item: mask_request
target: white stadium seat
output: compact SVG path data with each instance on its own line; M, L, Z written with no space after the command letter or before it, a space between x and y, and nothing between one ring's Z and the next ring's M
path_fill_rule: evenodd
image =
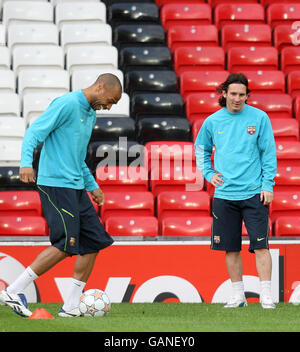
M0 117L0 139L2 140L6 138L12 138L10 137L19 138L23 138L25 133L25 126L24 119L21 117Z
M23 138L12 138L8 139L4 138L0 138L0 166L19 166L20 164L21 156L22 142Z
M11 66L11 59L10 52L7 46L0 46L0 69L6 69L10 70Z
M60 3L67 2L82 2L82 0L50 0L50 3L54 6L55 6ZM84 2L99 2L99 0L84 0ZM47 1L49 0L44 0Z
M63 25L61 31L60 36L61 40L61 44L65 53L69 47L76 45L93 45L91 44L100 45L112 45L112 30L110 25L105 23L93 24L84 24L67 24Z
M106 23L106 5L101 2L87 2L62 2L58 3L55 7L55 22L60 30L63 24L68 23L81 23L79 24L88 23Z
M112 105L111 109L109 110L98 110L96 111L97 117L106 117L104 116L111 117L130 117L130 101L129 97L127 93L122 93L121 99L119 100L117 104Z
M41 68L40 70L34 69L24 69L19 72L18 81L18 92L21 96L25 96L26 94L31 93L45 92L52 93L63 94L69 91L70 80L69 79L69 74L66 70L60 69L51 69Z
M0 94L3 93L15 93L16 91L16 80L14 72L11 70L1 70L0 79Z
M1 47L3 45L5 46L6 45L6 41L5 26L2 24L0 24L0 43ZM0 13L1 11L1 5L0 7Z
M1 93L0 96L0 119L2 115L3 116L13 116L18 117L20 116L21 108L21 104L19 95L15 93Z
M39 69L44 68L64 68L64 57L62 48L60 46L48 45L37 45L31 46L26 46L16 47L13 53L13 69L17 76L21 69L28 68L35 68Z
M109 73L111 73L118 77L123 87L124 81L124 76L122 71L118 69L108 69L104 70L94 69L75 69L72 74L71 81L71 87L72 91L83 89L90 86L90 85L94 83L100 74Z
M12 53L14 47L21 45L37 45L46 44L55 45L59 45L58 29L54 23L47 23L39 24L33 23L27 24L13 24L9 25L8 30L8 39L7 43Z
M113 46L76 46L68 49L66 57L66 62L68 71L72 74L73 70L79 68L87 69L88 68L101 69L105 69L118 68L118 50Z

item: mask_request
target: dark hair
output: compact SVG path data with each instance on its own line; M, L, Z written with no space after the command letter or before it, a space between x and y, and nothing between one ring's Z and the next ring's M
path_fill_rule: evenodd
M221 94L225 91L226 93L228 90L229 85L234 83L238 83L242 84L246 86L246 90L247 96L250 92L250 90L248 87L248 80L244 74L240 73L232 73L227 77L226 81L221 84L217 89L217 92ZM222 94L219 99L219 105L222 107L226 107L226 98L222 97L224 96Z

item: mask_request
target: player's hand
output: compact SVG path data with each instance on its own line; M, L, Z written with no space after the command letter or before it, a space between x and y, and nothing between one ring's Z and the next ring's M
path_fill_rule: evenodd
M34 171L32 167L22 167L24 168L20 168L19 172L19 176L20 180L21 181L25 183L35 183Z
M220 177L224 176L220 173L216 173L211 179L210 183L215 187L221 186L224 182L224 180Z
M271 192L262 190L260 194L260 201L263 202L264 205L267 205L271 204L271 203L273 199L273 193Z
M95 202L99 205L103 205L104 201L104 195L103 191L100 188L93 190L91 193L92 198L94 202Z

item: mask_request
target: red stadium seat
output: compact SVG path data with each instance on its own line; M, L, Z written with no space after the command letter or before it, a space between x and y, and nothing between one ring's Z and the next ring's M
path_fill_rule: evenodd
M296 119L292 118L274 118L276 119L271 119L271 122L275 139L276 141L280 142L281 140L286 141L299 141L299 123Z
M276 141L276 146L277 162L278 166L294 166L299 165L300 161L300 141L278 141L277 143Z
M284 47L295 45L293 43L295 34L295 30L293 29L291 25L287 24L280 24L282 25L278 25L274 28L273 35L274 46L278 49L279 53Z
M174 50L174 66L175 72L179 75L186 71L224 71L225 63L225 53L223 47L212 47L199 46L195 47L179 47Z
M289 192L287 191L274 191L274 197L272 202L269 207L270 215L272 222L276 221L279 217L284 216L296 216L300 217L300 191Z
M292 166L278 166L276 176L274 180L275 182L274 191L299 191L300 189L300 167L299 165L296 165Z
M271 4L267 7L266 11L266 15L267 23L271 25L272 28L280 24L290 24L290 25L294 22L300 19L300 4L296 4L295 2L291 1L289 1L291 2L286 4L282 3L277 3Z
M282 71L278 70L274 71L269 71L259 70L257 71L242 71L248 79L249 85L249 89L251 90L251 94L254 93L264 93L268 94L273 93L285 93L285 76Z
M181 4L184 2L181 0L155 0L155 3L160 7L166 4L172 3L177 4ZM207 1L205 0L189 0L189 3L204 3Z
M292 118L293 114L292 98L289 94L281 93L282 94L277 93L271 94L258 93L254 93L249 95L248 104L263 110L267 113L270 119L275 118Z
M223 70L225 71L217 71L211 70L213 71L185 71L180 74L179 80L180 92L185 101L188 95L194 93L215 93L218 86L226 80L230 72Z
M232 0L208 0L208 3L213 7L214 7L219 4L229 3L231 4L235 2ZM258 0L238 0L238 3L241 4L247 4L252 3L257 4L258 2Z
M172 3L174 2L165 4L161 9L160 15L162 26L167 30L173 25L192 25L207 24L211 24L212 20L211 8L208 4L198 3Z
M287 86L288 94L289 94L294 98L300 95L300 67L299 70L290 72L287 76Z
M208 25L174 25L169 28L167 35L167 40L168 46L173 53L177 47L181 47L210 46L218 46L219 42L218 35L218 31L216 26L212 24Z
M227 24L222 27L221 33L221 37L222 45L225 51L232 47L241 46L272 46L272 38L271 29L269 25L265 24Z
M199 119L203 119L207 117L221 108L218 102L218 95L215 93L195 93L189 95L186 100L186 114L189 121L193 122Z
M124 166L101 166L96 169L96 180L101 189L105 192L109 192L114 191L118 192L127 191L148 191L148 170L146 167Z
M195 121L194 122L192 126L192 131L193 141L195 142L199 132L205 119L204 117L203 119L199 119Z
M28 215L32 216L36 215L41 216L42 214L41 203L38 191L22 191L12 190L10 191L0 191L0 215L14 215L23 216Z
M162 192L167 191L185 191L192 190L199 191L203 190L204 180L202 176L200 171L195 164L181 165L176 166L176 163L170 167L156 167L151 170L151 176L150 185L152 193L156 196Z
M291 3L296 1L293 0L260 0L260 2L263 6L267 7L272 4L277 3Z
M48 226L46 220L41 216L37 216L29 215L25 216L19 215L0 215L0 235L3 236L48 236Z
M152 192L105 192L104 203L101 207L101 217L104 223L109 216L117 216L115 217L124 216L154 216L154 200Z
M161 222L161 235L164 236L211 236L212 216L190 217L189 216L181 217L169 216L164 218Z
M265 17L264 10L263 6L257 3L252 3L248 4L238 3L232 3L227 4L221 3L216 6L214 11L215 19L215 24L220 28L226 24L265 24Z
M228 66L228 70L231 72L239 72L251 70L278 70L278 52L276 48L272 47L258 47L253 46L249 47L234 47L229 49L227 54Z
M274 235L277 236L300 236L300 217L298 216L290 216L286 215L288 216L279 216L275 222L274 231Z
M106 221L105 226L106 231L112 236L141 236L145 237L149 236L154 237L158 235L158 221L156 217L152 216L139 216L133 217L129 216L123 217L109 216Z
M204 191L193 192L185 191L179 191L175 192L164 192L160 193L157 197L157 214L159 222L164 218L171 216L176 217L193 217L210 216L211 207L210 204L210 198L208 193Z
M289 72L300 70L300 47L293 47L289 46L291 47L286 47L281 50L281 59L280 63L281 65L281 70L286 74L291 73Z

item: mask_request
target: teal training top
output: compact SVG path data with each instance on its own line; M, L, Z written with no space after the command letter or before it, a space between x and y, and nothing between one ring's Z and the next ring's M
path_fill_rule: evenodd
M277 168L276 149L272 127L268 115L260 109L245 104L244 108L239 113L230 113L225 107L206 118L199 132L195 142L195 153L197 162L197 166L206 180L210 182L213 175L217 172L222 173L224 182L222 185L215 188L215 197L230 200L241 200L250 198L262 190L273 192L274 180ZM213 146L215 146L214 157L214 167L213 167L211 158L213 150Z
M84 189L91 191L99 187L85 162L87 148L96 119L96 113L89 104L82 90L68 93L53 100L49 106L32 124L27 130L24 137L22 146L21 163L20 167L32 167L34 149L41 143L44 142L40 156L37 184L40 185L71 188L76 189Z

